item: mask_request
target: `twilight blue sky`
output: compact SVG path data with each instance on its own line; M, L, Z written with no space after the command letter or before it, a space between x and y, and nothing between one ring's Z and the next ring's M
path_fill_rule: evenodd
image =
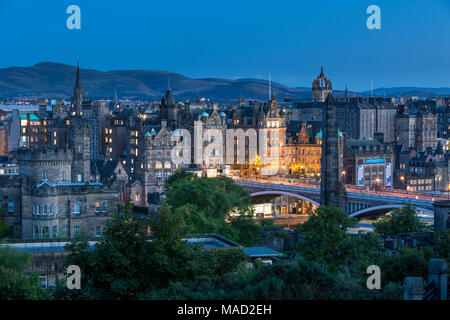
M450 0L322 0L318 1L286 0L168 0L152 1L60 0L56 1L40 0L0 0L0 68L12 66L29 66L42 61L49 61L75 64L78 59L82 67L102 70L131 69L169 70L192 77L265 78L271 71L273 80L289 86L309 86L320 70L320 64L323 59L325 71L337 89L343 89L347 82L350 90L369 90L372 79L375 87L411 86L450 87ZM81 7L81 30L67 30L66 25L66 7L75 3ZM371 3L381 7L381 30L367 30L366 25L366 9Z

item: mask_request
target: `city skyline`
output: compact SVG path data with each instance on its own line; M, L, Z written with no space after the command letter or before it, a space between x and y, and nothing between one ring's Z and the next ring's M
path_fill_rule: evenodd
M56 61L72 65L79 60L84 68L106 71L110 70L139 69L172 71L193 78L217 77L235 79L248 78L267 79L270 72L274 81L290 87L309 87L317 71L318 65L323 62L328 76L332 79L336 88L343 90L346 84L351 91L367 91L371 89L371 80L374 88L407 86L435 88L448 86L450 45L447 40L450 36L450 7L447 1L424 2L419 3L376 1L381 10L381 30L369 30L366 25L368 1L348 1L344 4L328 1L320 4L285 2L275 5L268 1L257 5L252 2L240 3L232 2L226 7L201 1L189 5L179 2L168 4L132 4L123 5L78 1L81 11L81 30L68 30L65 23L68 16L66 9L71 3L64 1L55 5L29 3L18 12L16 3L3 0L0 4L1 28L8 31L1 35L2 42L9 43L8 49L0 53L0 68L32 65L44 61ZM7 14L11 11L21 13L20 17Z

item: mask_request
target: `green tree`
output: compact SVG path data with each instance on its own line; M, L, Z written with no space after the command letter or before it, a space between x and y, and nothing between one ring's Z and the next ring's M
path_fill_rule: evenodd
M187 285L177 282L172 283L165 289L152 291L146 298L153 299L178 299L197 300L212 299L229 300L233 299L242 300L276 300L280 299L289 300L364 299L399 299L401 292L401 287L390 284L381 290L368 290L364 279L350 278L348 274L333 274L329 272L321 265L315 262L310 262L300 258L297 263L285 264L277 264L269 266L262 266L256 270L243 269L235 273L229 273L219 276L199 276L191 284Z
M184 222L189 233L216 233L235 241L242 241L247 244L257 243L256 238L260 231L259 226L256 226L251 218L253 215L253 209L250 196L248 192L233 182L230 178L222 176L215 178L208 178L204 177L200 178L195 177L191 174L182 171L178 175L168 182L166 191L167 201L174 210L184 215ZM237 216L241 218L234 218Z
M435 248L437 255L436 257L444 259L448 261L449 261L450 257L450 229L447 229L449 230L438 232L434 232L433 237L434 237L433 241L435 246Z
M378 223L374 223L375 231L381 234L394 234L414 232L418 232L428 230L425 224L421 222L419 218L415 209L410 206L399 209L394 209L391 215L387 215L382 218Z
M48 298L44 290L38 283L38 279L36 275L27 276L23 273L17 271L0 265L0 300L35 300Z
M31 265L32 261L32 255L27 252L22 252L16 249L12 248L8 246L0 246L0 266L9 269L16 271L20 273L24 273Z
M299 244L299 250L306 260L311 261L315 261L325 266L326 269L332 272L336 272L340 270L347 270L349 266L359 267L373 260L379 252L381 241L379 237L372 234L364 234L352 235L348 233L348 229L356 227L356 218L349 219L348 214L338 208L322 206L316 210L316 214L311 216L304 224L297 226L297 231L302 234L303 241Z
M0 300L32 300L45 298L44 291L39 285L37 275L26 275L25 273L32 263L32 257L30 253L22 252L17 249L12 248L8 246L0 246Z
M191 180L195 178L195 176L194 174L183 169L184 170L178 170L166 180L165 187L166 190L171 188L172 185L176 182L180 180Z
M231 226L237 230L238 230L239 237L238 241L241 245L248 246L256 245L260 242L263 230L263 227L255 223L252 218L248 217L237 217L231 221Z
M58 299L135 299L146 297L152 290L161 290L173 282L188 284L201 274L207 274L213 276L233 271L242 260L238 252L219 253L209 252L202 252L200 247L190 244L184 240L186 233L186 227L183 222L184 216L181 212L173 212L165 202L160 208L159 214L153 218L149 219L133 212L131 204L128 203L121 207L120 213L114 216L108 222L106 230L94 247L90 247L87 241L74 242L66 247L70 252L65 265L75 264L80 267L82 275L81 290L68 290L61 286L55 290L54 297Z
M399 250L396 254L390 255L385 255L380 259L379 264L382 273L381 276L384 283L393 282L391 283L403 284L404 278L407 277L420 277L427 278L428 262L432 257L432 253L431 248L410 248L406 247Z

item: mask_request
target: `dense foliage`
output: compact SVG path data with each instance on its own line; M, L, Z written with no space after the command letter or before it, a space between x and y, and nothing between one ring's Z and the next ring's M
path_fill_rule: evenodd
M119 214L115 216L109 221L105 232L94 247L90 248L87 241L81 241L70 244L67 248L70 252L65 265L75 264L80 267L82 274L81 290L67 290L61 287L54 294L55 298L98 299L137 299L145 296L153 290L158 290L166 287L173 282L188 283L200 275L215 276L234 271L243 259L243 254L240 250L232 251L201 251L200 248L182 241L187 232L183 222L184 216L179 212L173 212L167 204L163 204L157 217L148 219L133 212L129 203L122 207Z
M325 266L330 272L347 271L349 267L356 267L359 271L363 266L367 267L375 258L379 253L381 245L381 239L372 233L355 235L349 234L348 229L356 227L356 219L349 219L348 214L338 208L321 206L316 210L316 214L312 215L307 222L302 225L298 225L297 231L301 233L304 241L299 245L299 250L302 256L308 261L315 261Z
M375 230L377 233L384 234L396 234L414 232L418 232L428 230L425 224L421 222L419 218L415 209L409 206L399 209L394 209L390 215L386 215L378 222L374 224Z
M281 299L294 300L361 299L401 299L401 286L394 284L389 284L380 291L371 291L366 289L362 279L352 278L345 274L334 275L325 270L320 264L299 259L297 263L285 264L279 264L271 266L261 266L256 270L243 270L237 273L213 277L204 276L196 278L192 283L186 286L178 282L172 283L165 289L151 292L146 298L151 299L199 299L254 300L277 300Z
M0 246L0 300L25 300L44 299L46 296L43 288L40 287L38 283L38 277L34 275L29 276L24 273L31 265L32 261L32 257L29 253L25 253L7 246ZM1 227L6 225L1 216L1 211L0 214L0 234L2 229L7 230L9 229ZM2 237L6 237L7 233L6 230L2 235Z
M196 177L184 171L179 171L168 180L166 186L167 203L154 199L160 205L159 214L151 218L133 211L131 203L121 206L119 213L111 218L95 246L90 246L87 240L79 239L66 247L69 252L64 268L73 263L81 268L81 290L68 290L62 281L49 292L53 299L109 299L113 300L134 299L374 299L401 299L403 278L407 276L417 276L426 277L428 260L434 257L449 258L449 231L434 235L434 248L404 248L390 254L382 252L380 233L399 233L422 230L413 209L407 208L401 210L377 224L377 232L352 234L348 230L356 226L356 221L338 208L320 206L305 224L296 226L302 240L298 246L297 258L285 263L270 265L263 265L257 262L250 268L242 262L247 260L241 248L211 250L186 242L188 233L217 233L247 246L260 243L263 227L254 224L249 194L226 177L209 179ZM46 295L38 285L36 276L27 277L24 272L31 264L31 256L15 250L3 248L0 252L0 299L46 299ZM366 283L367 277L366 270L372 263L381 267L382 290L367 290Z
M188 233L217 233L225 237L244 245L252 245L257 243L261 236L262 228L254 223L252 218L253 214L253 209L251 205L251 199L248 192L236 184L228 177L221 176L217 178L199 178L185 171L180 171L168 179L166 186L166 191L167 201L174 211L179 212L184 216L184 222Z

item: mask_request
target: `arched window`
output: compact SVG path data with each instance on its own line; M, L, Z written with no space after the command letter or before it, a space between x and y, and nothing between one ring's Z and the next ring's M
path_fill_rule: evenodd
M42 228L42 232L41 237L44 238L49 238L49 227L47 226L43 226Z
M53 215L53 206L55 205L51 204L49 207L49 215Z
M52 238L57 238L57 226L53 226L52 229Z
M43 215L47 215L48 211L48 207L45 203L44 206L44 211Z

